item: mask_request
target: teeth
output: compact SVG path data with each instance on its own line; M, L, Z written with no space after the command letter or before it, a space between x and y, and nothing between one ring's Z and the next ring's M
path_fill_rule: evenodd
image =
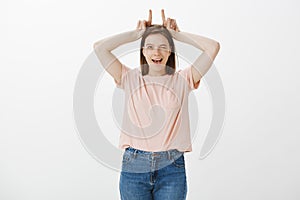
M153 62L158 63L162 61L162 59L152 59Z

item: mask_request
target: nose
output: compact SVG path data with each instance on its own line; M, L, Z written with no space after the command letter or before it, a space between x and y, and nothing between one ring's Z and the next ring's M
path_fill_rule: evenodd
M154 48L152 53L155 55L159 55L160 51L160 49L158 48Z

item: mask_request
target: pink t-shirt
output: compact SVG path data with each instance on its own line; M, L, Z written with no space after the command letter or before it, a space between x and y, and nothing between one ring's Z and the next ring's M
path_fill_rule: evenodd
M122 76L120 84L115 81L117 87L125 91L125 102L123 119L119 142L119 147L123 149L130 146L137 149L154 152L159 151L164 151L172 149L176 149L183 152L187 152L192 151L188 107L188 97L191 90L199 88L200 80L194 85L190 66L171 75L153 76L146 75L142 76L140 68L131 69L122 64Z

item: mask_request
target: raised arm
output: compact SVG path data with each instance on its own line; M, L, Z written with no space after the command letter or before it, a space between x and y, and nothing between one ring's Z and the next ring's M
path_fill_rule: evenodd
M102 65L109 74L115 79L117 83L120 83L121 78L122 74L122 65L120 61L118 59L111 51L120 46L124 44L138 40L141 37L147 26L151 25L152 13L150 9L149 14L149 19L148 21L142 20L144 21L138 21L138 24L136 29L131 31L126 32L106 38L101 40L94 43L93 47L97 57Z
M203 53L196 59L192 65L192 72L194 83L196 83L205 75L212 65L214 60L218 53L220 48L220 44L216 41L202 36L184 32L179 32L171 31L172 33L173 38L179 41L192 45L197 48L203 51Z
M96 42L95 44L94 42L94 50L100 62L106 71L119 83L121 79L122 71L122 65L121 63L111 51L118 47L119 46L136 40L139 39L139 31L135 30L134 30L132 31L131 31L112 36Z
M168 18L166 21L163 9L162 11L162 15L163 23L168 29L172 35L172 37L176 40L189 44L199 49L204 52L195 60L195 61L192 65L192 74L194 83L197 83L206 73L210 68L211 67L214 60L218 53L220 48L220 43L212 39L202 36L189 33L180 31L177 25L175 20L173 19Z

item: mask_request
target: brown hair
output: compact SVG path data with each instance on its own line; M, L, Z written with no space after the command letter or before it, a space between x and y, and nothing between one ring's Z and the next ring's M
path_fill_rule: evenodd
M149 66L144 55L143 54L143 49L145 42L145 40L149 35L154 34L160 34L164 36L167 39L171 49L171 53L166 64L166 73L172 75L170 74L174 74L176 70L175 55L175 47L174 42L172 36L168 30L164 26L160 25L152 25L148 27L147 27L143 35L141 40L140 51L140 63L141 67L142 75L147 75L149 72Z

